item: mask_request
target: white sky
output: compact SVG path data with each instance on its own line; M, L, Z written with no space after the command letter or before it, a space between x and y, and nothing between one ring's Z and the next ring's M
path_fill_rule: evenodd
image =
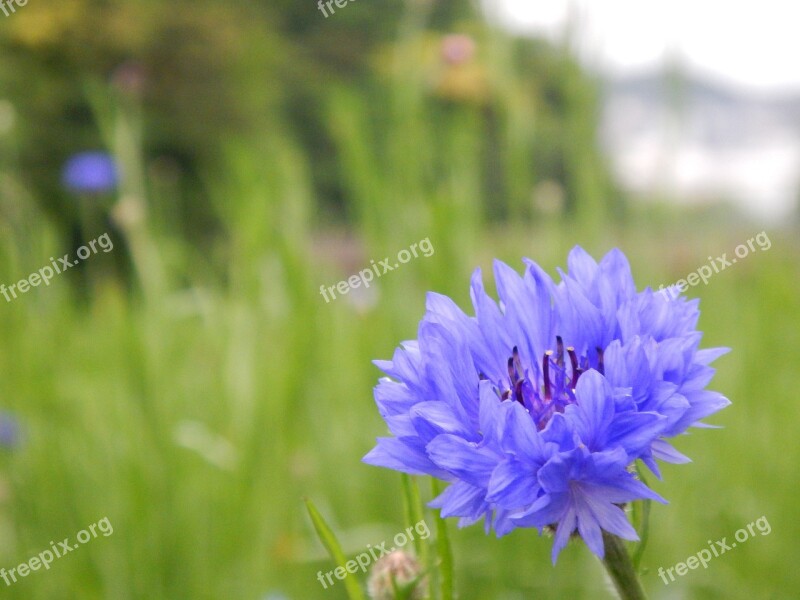
M577 19L577 44L580 55L591 64L616 73L642 69L660 64L667 53L676 54L688 66L732 83L767 91L800 91L800 3L793 0L581 0L483 0L488 12L515 31L533 31L559 36L570 11Z

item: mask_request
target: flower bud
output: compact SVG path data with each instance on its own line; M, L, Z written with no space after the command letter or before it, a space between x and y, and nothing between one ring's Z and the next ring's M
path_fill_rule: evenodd
M426 580L422 576L422 568L416 559L410 554L401 550L391 552L378 560L373 567L368 582L368 590L371 600L398 600L405 598L412 600L420 600L425 597Z

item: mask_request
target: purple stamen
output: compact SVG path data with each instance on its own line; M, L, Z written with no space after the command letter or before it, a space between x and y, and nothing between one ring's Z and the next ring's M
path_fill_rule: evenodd
M543 367L544 387L545 399L548 403L551 399L551 387L549 375L550 358L553 354L552 350L548 350L545 354L543 358Z
M579 377L582 372L578 365L578 358L573 347L566 348L570 358L573 376L570 385L573 390L577 383Z

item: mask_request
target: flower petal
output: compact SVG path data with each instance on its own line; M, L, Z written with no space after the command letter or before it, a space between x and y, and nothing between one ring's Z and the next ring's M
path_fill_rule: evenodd
M438 467L452 474L473 486L487 488L492 473L499 461L497 455L493 455L489 450L479 448L474 444L454 435L444 434L438 436L426 445L426 449L429 457Z

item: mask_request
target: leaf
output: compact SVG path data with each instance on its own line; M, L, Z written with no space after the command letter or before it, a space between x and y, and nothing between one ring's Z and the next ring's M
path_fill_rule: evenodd
M323 545L334 562L340 567L345 568L345 564L347 560L339 542L334 533L321 514L309 498L304 498L305 503L310 517L319 538ZM348 596L349 600L365 600L363 592L356 578L346 577L343 580Z

